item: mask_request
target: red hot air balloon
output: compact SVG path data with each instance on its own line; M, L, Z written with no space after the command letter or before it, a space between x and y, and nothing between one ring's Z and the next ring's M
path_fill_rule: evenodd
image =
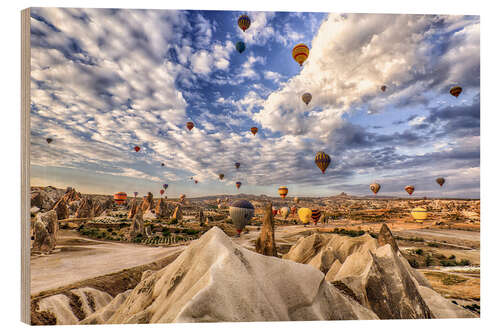
M385 86L387 85L382 85L381 88L382 92L385 92L387 87Z
M412 193L413 193L415 189L414 186L409 185L405 187L405 191L410 195L412 195Z
M236 186L238 190L241 186L243 184L239 181L235 183L237 184L236 185Z
M194 123L190 121L186 123L186 126L190 132L194 127Z
M135 146L134 149L137 153L138 152L140 151L140 147L139 146Z
M252 127L251 129L251 133L255 136L258 131L258 128L256 127Z
M311 218L314 223L314 225L317 225L317 223L319 220L321 216L321 211L318 209L311 209L312 213Z
M121 205L125 204L125 203L127 199L127 194L124 192L119 192L114 194L114 199L116 204Z
M160 191L160 195L163 195L165 191L162 189Z
M194 180L194 183L197 184L198 182L198 180Z

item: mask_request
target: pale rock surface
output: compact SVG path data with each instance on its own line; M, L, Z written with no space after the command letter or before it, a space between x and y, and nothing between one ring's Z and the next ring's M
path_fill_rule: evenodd
M119 294L114 298L105 306L95 312L87 317L83 320L78 323L84 325L93 324L101 324L106 322L116 311L123 303L127 298L132 291L132 289L131 289Z
M324 280L324 275L313 267L274 257L260 255L234 243L221 229L214 227L199 239L195 241L172 263L141 281L105 323L142 323L187 322L315 320L363 319L377 319L377 316Z
M57 219L57 213L53 210L43 213L38 213L36 216L36 220L33 226L33 234L34 240L32 244L32 250L36 252L48 253L54 249L56 245L57 234L59 229Z

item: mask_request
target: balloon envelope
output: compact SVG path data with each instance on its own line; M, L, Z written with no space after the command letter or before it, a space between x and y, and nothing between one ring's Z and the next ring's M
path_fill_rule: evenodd
M290 208L285 206L280 209L280 213L283 218L286 219L290 213Z
M229 213L233 223L238 233L240 233L243 229L250 221L254 215L254 207L249 201L245 200L237 200L230 205L229 209Z
M241 15L238 19L238 25L244 32L250 27L251 23L251 22L250 18L246 15Z
M444 182L445 184L445 179L442 177L440 177L436 179L436 182L441 186L443 186Z
M258 131L258 128L256 127L252 127L251 129L251 133L255 136Z
M450 89L450 94L457 98L458 98L458 97L461 93L462 92L462 88L459 86L455 86Z
M240 163L238 162L237 163L236 161L235 166L237 169L240 167Z
M238 190L241 186L242 184L242 183L238 181L237 183L236 181L236 186Z
M299 203L300 201L301 200L297 197L295 197L294 200L295 203Z
M114 194L114 199L115 203L119 205L123 205L126 201L127 197L127 194L124 192L119 192Z
M308 105L312 99L312 95L309 93L305 93L302 95L302 99L305 104Z
M193 127L194 129L194 123L190 121L186 123L186 126L190 132L192 129Z
M413 209L412 208L411 214L414 219L418 222L424 222L427 218L427 211L425 208L421 207L417 207Z
M47 138L46 141L49 145L53 140L52 138Z
M279 195L284 199L287 195L288 191L288 188L285 186L281 186L278 190Z
M219 174L219 178L221 181L224 177L224 174Z
M409 185L405 187L405 191L410 195L412 195L412 193L413 193L415 189L414 186Z
M135 146L134 149L137 153L138 152L140 151L140 147L139 146Z
M385 92L387 87L384 85L382 85L381 88L382 91Z
M318 209L311 209L311 218L315 225L316 225L319 220L321 216L321 211Z
M160 194L163 195L165 191L162 189L161 191L160 189Z
M168 184L163 184L163 188L166 190L168 188Z
M377 194L381 187L380 184L376 183L372 183L370 186L370 190L375 194Z
M301 66L302 66L303 62L307 59L309 54L309 50L308 46L302 43L300 43L295 46L292 51L292 56L295 61Z
M238 41L235 46L236 46L236 50L241 54L246 48L245 44L243 43L245 42L239 41Z
M322 151L321 151L317 153L315 157L315 162L318 167L322 172L324 174L326 169L327 169L330 164L331 160L329 155Z
M309 223L311 219L312 213L311 209L307 208L300 208L298 211L299 218L302 223L305 224Z

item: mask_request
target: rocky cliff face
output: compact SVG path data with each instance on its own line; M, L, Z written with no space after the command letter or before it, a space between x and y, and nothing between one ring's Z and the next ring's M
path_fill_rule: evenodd
M433 291L427 280L417 271L412 268L400 252L396 242L387 226L383 224L377 240L366 234L359 237L314 234L300 239L283 258L310 265L325 273L325 279L350 295L365 307L372 310L381 319L447 318L476 317L472 313L452 303Z
M45 213L38 213L36 216L36 220L33 226L33 237L32 252L48 253L54 249L56 245L56 241L58 230L57 214L55 210L50 211Z

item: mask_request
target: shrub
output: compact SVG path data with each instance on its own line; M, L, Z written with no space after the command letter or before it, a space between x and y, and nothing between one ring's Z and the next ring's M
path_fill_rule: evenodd
M431 266L432 262L432 260L431 256L427 255L425 259L425 266Z
M107 232L111 233L113 230L112 228L107 228Z
M170 219L169 224L177 224L178 222L179 221L175 218L171 218L173 219Z
M200 231L192 229L188 229L184 232L186 232L186 234L191 235L195 235Z
M439 247L439 244L434 242L430 242L426 244L429 246L432 247Z
M412 258L411 257L408 261L411 267L415 268L419 268L419 265L417 261L415 260L417 259Z
M423 250L422 249L418 249L414 252L418 255L423 255Z
M462 266L468 266L470 265L470 261L466 259L462 259L461 261L457 263L457 265Z
M456 258L455 255L451 254L453 255L450 255L448 259L453 260Z
M113 231L112 233L111 231L111 235L116 236L117 234L117 233Z

